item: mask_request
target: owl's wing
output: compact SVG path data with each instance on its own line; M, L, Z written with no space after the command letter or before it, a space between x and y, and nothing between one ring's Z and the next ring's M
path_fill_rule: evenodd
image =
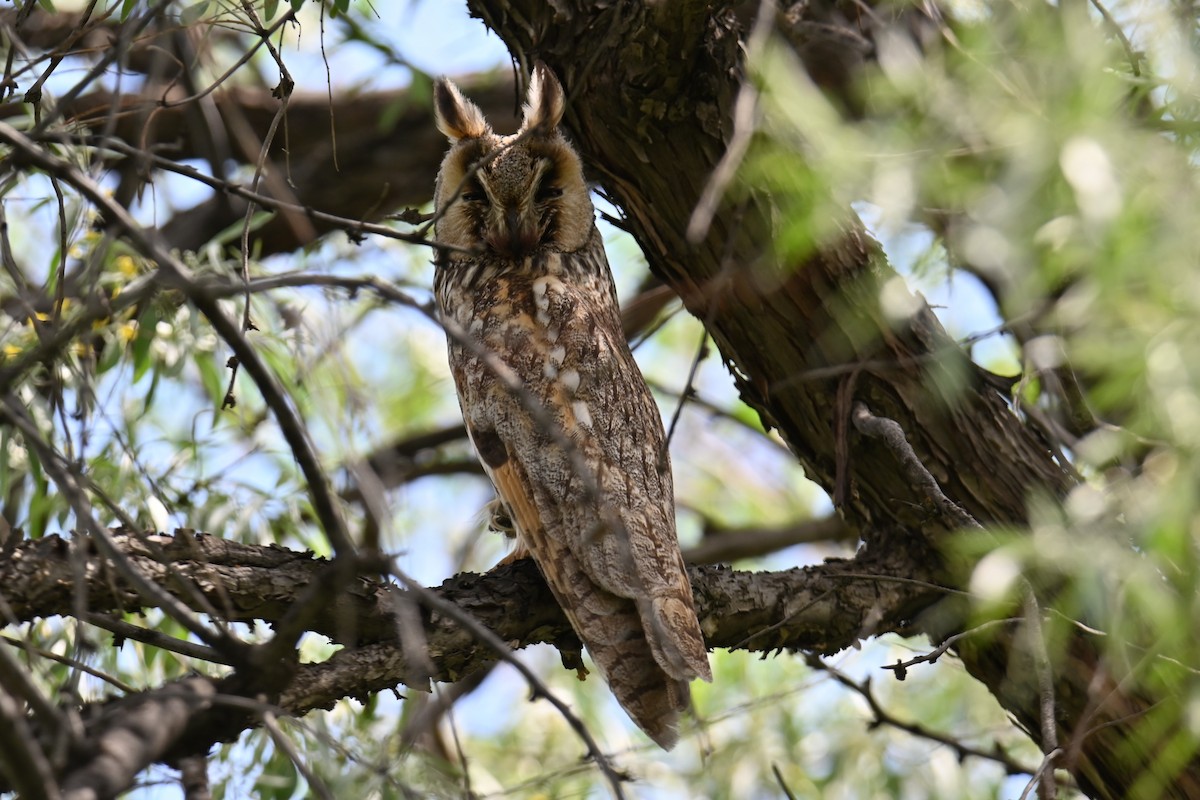
M550 534L550 530L562 530L552 522L549 530L545 520L561 516L547 510L544 491L539 491L526 470L527 453L498 462L497 450L492 451L497 462L484 467L511 515L521 547L533 557L562 609L619 703L645 733L665 750L677 743L679 715L690 703L687 680L668 673L659 662L651 641L669 633L657 622L654 633L647 631L642 602L610 592L590 574L567 538ZM473 430L472 439L494 449L503 444L495 430Z
M603 325L586 333L599 352L590 366L581 366L582 376L572 402L586 406L591 423L577 441L589 454L588 462L598 465L594 478L600 493L599 503L589 504L594 516L586 526L569 526L571 548L593 580L610 592L637 601L646 634L656 659L667 673L678 679L711 678L705 646L695 614L692 592L676 536L672 480L659 411L618 327Z

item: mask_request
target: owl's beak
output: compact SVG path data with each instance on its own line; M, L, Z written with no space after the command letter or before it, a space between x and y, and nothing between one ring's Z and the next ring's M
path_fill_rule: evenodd
M537 246L539 238L536 226L523 218L518 209L511 208L506 210L503 218L486 238L488 245L502 256L520 258L530 254Z

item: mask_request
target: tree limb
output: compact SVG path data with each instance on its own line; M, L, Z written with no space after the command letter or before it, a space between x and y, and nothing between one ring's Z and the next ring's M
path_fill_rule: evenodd
M946 594L930 575L928 554L875 551L867 546L853 559L779 572L738 572L725 567L691 567L690 572L702 627L710 647L772 652L800 650L833 654L866 636L906 627L914 612ZM86 706L82 711L89 724L76 753L88 753L63 782L64 793L86 784L115 788L153 761L169 762L206 753L214 743L231 740L263 718L240 704L237 674L225 679L191 678L140 694ZM284 618L309 585L336 566L309 553L247 544L181 530L173 536L114 532L110 536L129 564L187 604L196 595L179 587L179 580L190 581L230 621L275 621ZM300 715L347 697L363 697L398 686L413 675L398 635L391 597L399 588L360 576L329 606L311 615L311 629L348 645L323 663L299 665L273 703L284 713ZM142 610L142 595L112 571L112 564L96 551L87 535L77 534L70 539L51 536L18 544L0 570L0 582L16 622L71 612L79 560L82 564L87 605L93 612ZM518 649L540 641L578 647L572 630L532 562L523 560L482 575L462 573L432 590ZM496 653L452 619L425 606L420 618L434 681L457 681L494 662Z

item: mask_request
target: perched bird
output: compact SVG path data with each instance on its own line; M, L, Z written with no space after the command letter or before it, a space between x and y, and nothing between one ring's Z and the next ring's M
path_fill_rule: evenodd
M521 130L510 136L495 135L479 109L445 78L435 84L436 123L452 144L441 166L435 190L437 255L435 293L448 334L450 364L468 433L499 497L499 517L516 531L516 557L531 556L622 707L653 740L667 750L677 742L679 714L690 705L689 680L712 677L676 533L672 479L660 414L623 336L615 289L578 155L559 128L566 99L557 77L540 62L532 72Z

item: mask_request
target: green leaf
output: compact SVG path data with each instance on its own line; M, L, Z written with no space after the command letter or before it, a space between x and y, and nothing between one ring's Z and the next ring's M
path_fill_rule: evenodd
M264 4L263 16L264 22L274 18L278 9L278 0L266 0Z
M120 21L126 21L136 7L138 0L124 0L120 14Z
M209 397L218 406L222 401L225 389L221 371L212 353L197 353L193 359L200 374L201 381Z
M143 377L152 364L150 356L151 345L156 334L156 325L159 320L159 314L151 307L140 322L138 328L138 332L132 344L132 357L134 369L133 379L135 383Z
M57 9L56 9L52 0L39 0L39 5L47 12L52 14L57 13Z
M180 13L180 20L183 25L191 25L203 18L208 11L210 4L210 0L202 0L186 8Z
M240 219L223 229L211 240L220 245L228 245L239 241L246 226L244 220ZM250 220L249 231L253 233L262 227L275 217L276 211L264 210L255 213Z
M41 468L40 461L32 451L27 451L29 472L33 479L34 491L29 500L28 523L28 533L31 539L40 539L46 534L49 521L52 515L54 503L47 492L48 482Z
M298 12L304 4L305 0L290 0L291 7L294 12Z
M155 370L151 376L151 383L144 399L144 414L150 413L153 409L154 400L158 386L160 385L162 375L161 371Z
M120 362L123 355L123 344L115 329L110 328L105 331L109 334L100 351L96 369L98 374L105 374Z

